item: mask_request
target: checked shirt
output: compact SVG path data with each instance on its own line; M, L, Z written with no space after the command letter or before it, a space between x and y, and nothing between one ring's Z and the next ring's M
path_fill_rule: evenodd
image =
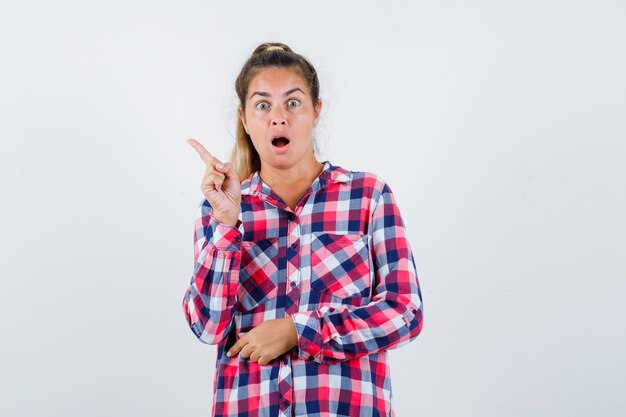
M206 199L201 202L194 230L194 272L181 304L191 330L202 343L217 345L213 392L212 416L217 417L262 416L267 417L394 416L387 350L399 347L415 339L422 329L422 300L415 264L402 219L390 187L376 174L345 170L326 161L323 169L293 211L262 180L257 171L242 182L241 214L236 226L225 225L212 218L212 209ZM298 346L263 366L239 356L230 358L225 354L239 336L265 321L291 316L298 335Z

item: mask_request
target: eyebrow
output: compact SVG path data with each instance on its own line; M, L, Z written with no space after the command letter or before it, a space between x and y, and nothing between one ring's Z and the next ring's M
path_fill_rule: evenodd
M296 91L300 91L302 94L306 95L302 89L296 87L284 93L284 97L285 96L289 95ZM259 95L264 97L268 97L272 95L266 92L262 92L256 91L250 97L251 100L254 95Z

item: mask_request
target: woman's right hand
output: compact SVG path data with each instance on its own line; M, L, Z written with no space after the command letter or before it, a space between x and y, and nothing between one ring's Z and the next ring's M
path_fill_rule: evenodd
M235 226L239 217L241 198L241 188L240 181L231 163L222 164L218 159L210 154L199 142L194 139L188 139L187 141L197 152L207 167L205 173L201 186L201 191L209 202L213 211L212 216L219 222Z

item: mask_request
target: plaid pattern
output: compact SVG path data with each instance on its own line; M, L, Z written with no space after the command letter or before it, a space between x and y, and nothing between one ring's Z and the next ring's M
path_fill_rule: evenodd
M302 416L394 416L387 350L402 346L416 338L422 328L422 299L413 256L405 234L405 227L390 188L381 178L371 173L349 171L326 161L323 170L293 211L255 173L243 181L240 219L233 228L211 218L211 208L206 199L199 205L200 214L195 224L194 254L195 268L183 301L183 310L191 330L204 343L217 345L217 352L212 415L216 417L253 416L281 417ZM298 334L298 346L265 366L237 356L230 358L225 354L239 336L264 321L291 316Z

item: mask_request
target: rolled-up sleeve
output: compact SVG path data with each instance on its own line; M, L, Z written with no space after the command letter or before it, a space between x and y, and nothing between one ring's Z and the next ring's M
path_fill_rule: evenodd
M211 206L205 198L199 206L200 212L194 226L194 271L182 302L183 311L190 328L201 342L209 344L217 344L227 336L236 306L236 297L241 259L241 233L238 229L241 223L240 219L235 226L226 225L213 218Z

